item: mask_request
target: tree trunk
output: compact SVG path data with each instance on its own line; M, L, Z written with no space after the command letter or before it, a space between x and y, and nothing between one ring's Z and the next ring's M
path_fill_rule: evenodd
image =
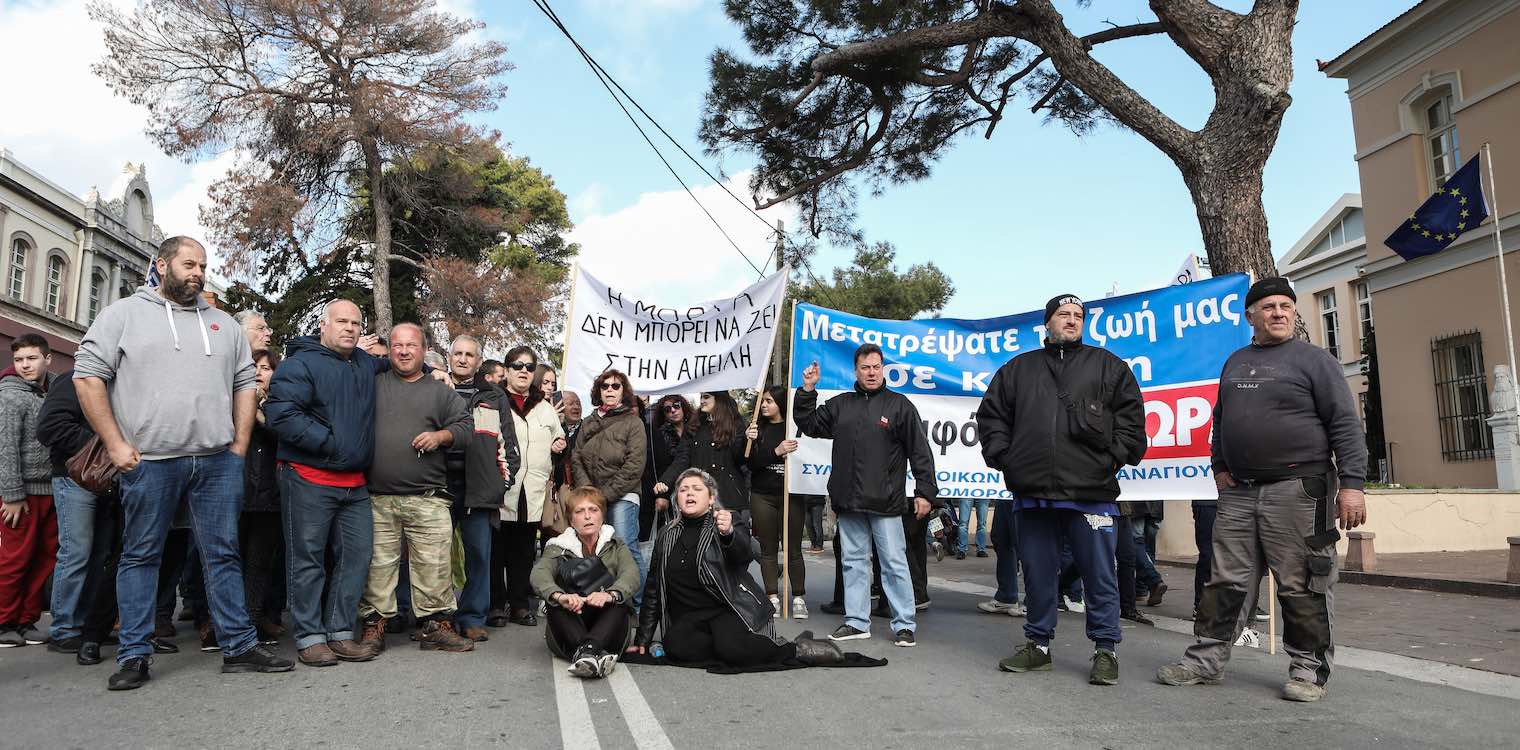
M1194 203L1204 246L1212 272L1216 275L1241 272L1252 273L1257 280L1278 275L1268 234L1267 218L1262 200L1262 173L1260 167L1243 173L1214 166L1200 170L1184 171L1183 176Z
M371 138L365 138L360 141L366 162L374 219L372 242L372 269L373 297L375 312L375 332L385 334L393 325L390 292L390 264L392 233L389 199L384 187L383 164L376 141Z

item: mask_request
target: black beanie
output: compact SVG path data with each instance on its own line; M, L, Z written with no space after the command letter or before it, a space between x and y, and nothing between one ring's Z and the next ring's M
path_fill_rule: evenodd
M1277 295L1287 296L1296 303L1296 295L1289 282L1286 278L1278 277L1271 277L1261 279L1251 286L1245 298L1245 307L1249 308L1254 303L1266 297Z
M1046 303L1044 322L1048 323L1059 307L1065 304L1074 304L1080 307L1084 304L1077 296L1069 294L1062 294L1052 298Z

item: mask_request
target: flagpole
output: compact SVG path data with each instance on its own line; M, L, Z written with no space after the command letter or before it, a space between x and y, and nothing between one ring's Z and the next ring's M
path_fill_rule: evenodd
M1498 208L1496 192L1496 179L1493 167L1490 143L1486 142L1481 146L1487 166L1490 185L1485 197L1485 207L1494 222L1494 233L1499 270L1502 299L1503 316L1505 327L1508 358L1511 379L1517 376L1515 347L1511 313L1510 297L1507 284L1507 275L1504 260L1504 253L1500 228L1501 218Z

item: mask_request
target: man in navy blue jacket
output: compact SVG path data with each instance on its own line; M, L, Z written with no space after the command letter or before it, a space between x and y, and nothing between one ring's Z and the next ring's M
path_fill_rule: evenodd
M287 345L285 359L273 378L265 408L267 425L278 435L279 485L285 506L284 525L289 582L288 595L299 660L309 666L332 666L339 661L371 661L377 652L354 639L358 605L367 579L373 540L373 517L365 473L370 466L374 450L375 375L389 369L389 362L359 349L362 315L355 303L337 299L326 305L318 337L297 337ZM329 537L335 538L331 582L324 566ZM326 608L322 607L324 586L330 590Z

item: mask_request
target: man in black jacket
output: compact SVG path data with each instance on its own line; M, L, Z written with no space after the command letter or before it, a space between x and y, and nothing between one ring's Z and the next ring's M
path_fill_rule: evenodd
M809 437L832 439L832 468L827 488L838 517L838 533L842 545L845 582L845 622L829 637L837 641L869 638L871 555L873 543L881 568L884 593L890 604L895 645L909 647L915 645L915 606L901 515L910 513L922 520L937 501L934 461L921 419L911 400L885 387L882 350L875 344L864 344L854 354L856 387L818 406L815 387L821 377L816 361L806 369L794 403L796 424ZM906 493L906 468L911 463L916 495L910 505Z
M1002 472L1018 515L1017 545L1026 580L1026 645L998 666L1009 673L1051 670L1050 642L1057 624L1057 590L1062 538L1068 540L1086 589L1087 635L1096 645L1089 682L1101 685L1118 684L1118 664L1114 649L1121 639L1116 573L1117 468L1140 462L1146 449L1143 400L1133 373L1123 360L1104 349L1086 346L1082 341L1084 309L1078 297L1063 294L1047 302L1044 348L1015 357L995 373L976 416L986 465Z

